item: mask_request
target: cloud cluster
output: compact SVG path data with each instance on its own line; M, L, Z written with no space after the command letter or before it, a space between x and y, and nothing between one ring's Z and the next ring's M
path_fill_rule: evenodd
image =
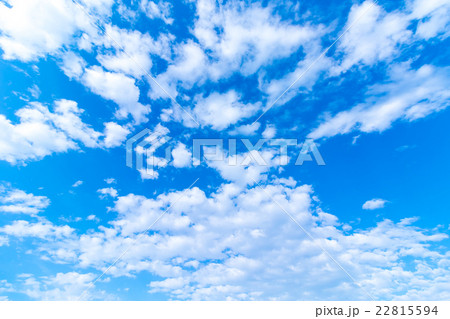
M387 202L386 200L382 199L373 199L365 202L362 206L363 209L367 210L371 210L383 208Z
M317 127L308 136L316 139L354 132L382 132L399 120L413 121L448 107L449 68L429 64L415 65L413 56L406 62L396 61L405 46L433 39L441 41L450 35L448 1L411 0L400 10L388 11L369 1L351 6L343 30L327 28L305 16L294 21L278 15L274 5L229 1L225 4L211 0L195 0L195 18L185 38L179 39L164 28L152 34L111 24L113 0L81 1L90 18L73 1L10 1L0 4L0 45L3 59L27 62L53 57L66 76L84 86L87 91L116 104L113 122L109 113L102 132L93 128L77 102L61 99L49 104L32 102L16 111L17 121L0 114L0 159L11 164L22 164L54 154L82 148L108 148L120 146L134 127L147 121L154 102L171 96L191 104L186 108L202 128L250 135L262 128L265 139L281 133L273 119L266 125L244 123L273 102L286 103L300 92L309 92L322 79L332 79L345 73L390 63L384 82L370 86L364 99L349 108L323 114ZM270 149L264 148L260 155L268 165L229 165L230 160L240 162L257 153L223 155L224 161L206 161L206 166L217 171L223 184L205 191L196 187L182 191L169 191L153 198L133 193L122 195L113 187L97 189L101 199L110 196L116 216L107 224L86 232L52 222L40 215L50 204L49 198L0 185L0 213L23 214L30 220L18 219L0 227L0 245L7 245L14 239L32 238L42 258L58 263L72 263L89 273L70 272L41 277L24 273L16 290L37 299L75 299L95 279L94 270L102 272L126 249L131 248L107 273L113 277L132 276L148 271L155 279L147 284L149 293L162 293L173 299L253 300L258 299L368 299L366 291L378 299L450 299L450 255L438 245L448 237L439 227L431 231L414 226L416 219L382 220L370 227L358 228L321 209L311 185L298 185L294 179L278 179L268 175L281 159ZM144 0L138 6L148 19L159 19L169 27L174 22L171 3ZM193 128L193 120L177 107L171 105L162 110L161 121L174 120ZM181 141L172 151L174 168L188 167L191 154ZM359 25L348 30L336 44L336 49L318 61L330 33L340 33L357 21ZM362 205L364 209L381 209L387 201L373 198ZM95 292L85 298L113 298L103 292ZM1 281L0 292L13 289L10 283ZM340 267L345 268L365 290L359 288ZM91 18L106 31L100 33L90 22ZM159 135L167 135L168 129L158 124ZM39 98L39 87L33 85L32 94ZM277 102L278 97L291 85L291 89ZM145 175L141 178L158 178L158 174ZM131 125L120 124L127 119L132 119ZM92 213L86 220L98 220ZM151 225L150 232L139 235ZM288 69L282 66L290 58ZM148 96L141 93L149 87Z
M392 123L398 120L402 120L411 122L424 117L431 113L441 111L449 105L450 94L447 89L450 84L449 69L425 65L417 70L412 70L407 63L391 66L390 77L385 83L372 86L367 93L367 98L365 102L348 110L342 111L332 116L328 115L324 122L310 133L309 137L315 139L349 133L353 131L367 132L381 132L391 127Z
M53 153L57 153L77 149L82 145L91 148L107 148L120 146L129 133L129 129L113 122L105 123L105 133L95 131L91 126L83 122L81 117L84 111L74 101L66 100L56 100L52 109L45 105L37 102L33 102L17 111L16 115L19 119L19 123L14 124L4 116L0 114L0 159L12 164L23 163L32 160L38 160Z
M297 185L294 181L272 180L264 185L245 188L235 183L225 184L209 195L196 187L189 190L170 192L151 198L133 194L118 197L113 209L118 214L109 227L100 226L98 231L63 238L58 242L43 240L40 248L52 261L76 263L81 268L93 267L103 272L126 248L127 252L107 273L113 277L135 275L145 271L162 278L149 283L149 293L163 292L172 298L211 300L238 299L242 300L271 299L295 300L302 299L369 299L364 290L377 299L447 299L450 295L448 286L450 255L439 250L438 243L449 236L437 230L430 232L414 226L415 218L407 218L397 222L382 220L372 227L352 230L349 224L342 223L336 216L322 211L315 200L312 188L307 185ZM334 261L329 258L328 253L365 289L359 289ZM171 205L171 207L146 234L138 235L154 223ZM10 234L22 237L26 234ZM291 218L297 221L301 228Z
M5 185L0 185L0 212L8 213L19 214L35 215L42 211L50 205L50 201L47 197L43 196L37 196L30 193L27 193L22 190L13 188L7 184Z
M0 46L3 51L3 59L19 59L23 61L28 61L35 60L48 54L55 54L64 45L71 44L74 40L72 35L79 30L88 30L92 28L86 16L76 6L72 1L31 0L26 2L18 0L8 1L9 6L3 3L0 4L0 29L2 33L0 37Z
M60 272L55 275L49 276L43 276L37 277L32 274L23 274L19 275L19 284L11 289L12 291L27 294L31 299L46 300L66 300L64 301L71 300L77 301L83 295L82 300L116 300L114 296L103 291L94 289L85 291L89 286L91 282L95 279L95 275L91 273L84 274L72 271L73 272L62 273Z

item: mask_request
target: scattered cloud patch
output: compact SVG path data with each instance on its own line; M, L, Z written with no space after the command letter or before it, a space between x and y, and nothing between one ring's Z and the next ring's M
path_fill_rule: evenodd
M36 196L30 193L27 193L22 190L16 189L8 185L0 185L0 211L6 213L20 214L35 215L41 212L50 205L50 201L47 197L43 196Z
M20 119L19 123L15 124L8 120L5 116L0 114L0 143L2 146L0 150L0 159L8 162L12 164L23 163L30 160L37 160L42 158L55 152L65 152L71 149L78 149L80 142L88 147L99 147L99 138L102 134L97 132L81 120L83 110L78 107L76 102L67 100L57 100L54 104L53 113L47 106L37 102L32 102L27 106L18 110L15 115Z
M77 181L71 186L75 188L81 186L83 183L83 181L79 180Z
M397 222L385 219L370 227L353 231L341 223L337 217L320 209L315 203L313 189L308 185L297 185L291 181L273 180L261 186L247 187L234 183L224 184L209 195L196 187L189 190L169 192L153 198L132 194L118 197L113 208L118 214L109 227L82 236L78 239L69 238L60 242L58 254L42 245L52 260L79 262L80 268L94 267L100 270L117 258L117 252L131 247L128 252L108 273L112 276L127 276L147 271L163 279L149 283L149 293L168 293L173 299L206 300L261 300L275 299L288 300L335 299L344 300L367 299L366 295L352 283L343 271L321 250L320 246L327 250L365 289L379 299L407 300L445 298L450 295L447 264L450 258L435 246L449 236L436 230L431 232L412 225L417 219L407 218ZM316 240L311 240L284 212L280 206L289 212ZM152 231L142 235L138 235L150 226ZM415 259L413 265L407 262L408 257ZM162 219L157 218L170 207ZM411 287L411 281L417 282L417 286Z
M365 202L362 206L363 209L368 210L373 210L383 208L388 201L383 199L373 199Z
M118 182L113 178L106 178L104 181L108 184L114 184Z
M144 105L138 102L140 94L139 88L135 84L135 80L132 78L121 73L108 72L97 66L86 69L82 79L83 84L92 90L96 94L97 94L108 100L115 102L119 107L116 113L116 116L121 119L125 119L129 115L131 115L136 123L141 123L147 120L145 117L150 111L150 107L148 105Z
M174 149L172 151L173 162L172 163L173 166L179 168L186 167L190 166L190 165L192 161L192 156L191 152L187 149L186 145L182 143L178 143Z
M111 187L106 188L98 189L97 192L100 193L100 197L103 198L107 198L105 197L109 196L113 198L114 198L118 196L118 194L117 190Z
M340 112L333 116L326 114L326 120L309 134L310 138L316 139L349 133L353 131L366 132L381 132L391 127L395 121L402 120L411 122L427 116L431 113L441 111L449 105L450 94L447 89L450 84L449 68L443 68L425 65L416 70L410 69L407 63L391 66L389 82L372 86L368 92L366 101L348 110Z
M174 20L174 19L170 17L171 15L171 6L170 2L162 1L158 1L160 2L156 3L153 1L146 0L142 0L140 3L141 10L145 13L148 18L153 19L159 19L163 20L166 24L172 24Z
M105 133L104 144L106 148L109 148L121 146L126 139L129 134L130 134L130 130L129 129L114 122L107 122L109 123L105 123Z

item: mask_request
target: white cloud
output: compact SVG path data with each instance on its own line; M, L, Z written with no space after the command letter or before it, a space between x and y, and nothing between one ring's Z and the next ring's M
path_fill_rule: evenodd
M445 0L428 1L426 0L417 0L410 4L412 11L411 18L419 20L417 27L416 34L419 37L427 40L434 37L438 36L441 38L447 38L450 34L450 4Z
M31 0L28 1L12 0L7 2L11 5L11 8L0 2L0 29L2 34L0 37L0 46L4 52L2 58L9 59L19 59L23 61L30 61L46 55L56 53L64 44L69 44L73 41L72 37L77 30L90 28L89 20L71 1Z
M105 123L104 134L98 132L82 121L83 110L79 108L76 102L68 100L56 100L54 104L53 110L38 102L30 102L28 106L20 109L15 114L21 120L16 125L0 113L0 159L12 164L23 163L30 160L37 160L56 152L65 152L71 149L78 149L81 143L86 147L95 148L105 147L110 148L120 146L130 132L126 126L121 126L113 121Z
M50 205L50 201L47 197L43 196L36 196L30 193L27 193L21 190L12 188L8 185L0 185L0 211L7 213L22 214L35 215L42 211Z
M177 86L186 89L190 89L195 85L201 85L208 79L216 82L227 78L237 71L246 77L259 71L262 67L270 65L273 61L289 57L302 46L306 47L309 52L310 43L315 41L322 33L322 26L314 27L309 24L302 25L294 24L290 21L283 21L278 15L274 14L274 8L270 6L263 7L258 3L253 3L247 6L237 1L228 2L218 7L215 0L200 0L196 2L197 18L191 32L197 39L199 44L189 40L179 45L175 50L176 57L163 74L158 75L157 79L173 96L177 96ZM152 89L149 94L153 98L168 98L156 85L152 84Z
M125 141L127 136L130 132L130 130L126 127L120 125L114 122L107 122L109 123L105 123L105 133L104 144L106 148L116 147L120 146Z
M80 116L84 111L78 107L76 102L68 100L59 100L55 102L55 107L54 109L56 114L48 113L46 114L52 121L55 126L67 134L67 136L74 140L80 141L88 147L99 147L98 140L102 133L97 132L81 121Z
M387 202L386 200L382 199L373 199L365 202L362 206L363 209L367 210L371 210L383 208Z
M92 16L96 17L96 15L105 16L110 16L112 12L112 7L114 3L114 0L81 0L80 3L84 5L86 9L90 12L91 16Z
M294 86L277 101L275 105L282 105L301 92L310 90L317 81L320 74L324 73L331 77L340 75L356 65L374 65L380 61L389 62L400 54L403 45L407 45L420 38L428 39L437 36L444 38L450 34L449 14L450 6L444 0L435 1L417 0L408 2L405 11L397 10L388 13L380 6L369 1L353 5L349 13L346 24L340 33L353 25L336 44L336 52L343 55L342 59L335 59L325 56L316 62L316 58L326 49L321 47L320 42L312 40L306 44L302 44L305 48L305 57L299 61L296 70L289 72L280 79L261 79L260 88L269 95L267 105L271 105L286 89L295 82ZM321 38L323 31L319 26L316 31L316 40ZM415 34L413 34L412 25L419 20Z
M33 98L35 99L39 98L39 97L41 93L41 92L38 86L37 85L33 85L33 86L28 89L28 90Z
M0 228L0 232L10 236L21 237L35 237L43 239L52 239L59 238L68 237L72 235L75 230L66 225L62 226L57 226L47 221L31 223L27 221L23 220L15 220L12 224L4 226Z
M260 78L260 88L268 97L265 106L265 111L270 107L276 107L284 104L300 93L309 93L314 85L318 80L321 74L326 74L335 63L331 58L325 56L318 60L317 60L324 49L319 41L321 33L315 38L305 44L304 45L305 56L297 62L294 71L288 72L281 78L270 79ZM285 90L291 88L287 91Z
M370 1L366 1L360 5L356 4L352 6L345 28L347 28L351 25L358 19L354 26L348 30L339 42L337 47L338 51L345 52L345 57L337 69L331 72L337 74L347 70L354 65L360 63L371 65L382 60L389 60L399 52L399 45L410 40L412 35L411 31L407 29L410 22L407 14L396 11L387 14L379 5L374 4Z
M99 147L98 139L101 134L90 128L87 124L83 123L80 117L83 111L77 106L76 102L67 100L59 100L54 103L54 112L51 112L48 107L36 102L32 102L26 107L20 109L16 112L16 116L20 119L20 123L14 124L4 116L0 114L0 160L4 160L12 164L22 163L28 160L35 160L51 154L54 152L64 152L70 149L77 149L79 144L75 143L79 141L88 147Z
M98 216L97 218L96 215L92 214L88 216L87 215L86 220L93 221L94 221L98 222L99 220Z
M312 189L307 185L296 186L294 181L272 180L261 186L247 189L235 184L225 184L208 195L196 187L186 191L171 192L152 198L131 194L117 198L114 209L118 215L109 228L101 227L99 231L60 241L58 249L42 247L56 261L77 261L81 267L94 267L100 270L117 258L117 252L130 248L127 253L107 274L114 276L133 275L145 270L163 278L148 285L151 293L164 292L177 299L214 300L237 299L284 299L295 300L328 299L351 300L368 298L319 247L323 247L368 291L378 299L446 299L450 296L449 273L446 265L450 264L450 255L440 252L436 245L448 236L437 231L426 231L412 225L415 219L404 219L396 223L389 220L384 220L369 228L352 231L343 227L337 217L321 210L315 202ZM311 240L283 211L279 205L286 209L316 240ZM172 208L152 226L151 231L138 237L139 233L151 226L170 204ZM408 257L412 257L415 263L408 263Z
M185 192L169 191L153 198L132 194L120 197L113 187L98 189L99 196L112 196L117 216L111 223L80 235L68 226L59 226L41 218L36 222L18 220L0 229L9 236L34 237L50 241L38 247L44 257L57 262L71 262L81 268L93 267L101 271L118 257L118 253L131 245L131 249L108 273L113 276L132 276L145 271L162 278L149 284L150 293L164 292L176 299L361 299L367 298L317 246L323 246L369 291L380 299L450 299L450 255L436 246L447 236L437 230L429 231L412 225L412 218L396 222L384 220L371 227L353 230L335 216L321 210L310 186L297 184L293 179L272 180L268 171L277 167L275 154L267 150L261 153L268 165L231 166L224 153L224 161L207 161L206 165L217 170L221 177L231 182L207 193L195 187ZM152 67L151 54L160 55L169 62L168 69L157 78L175 97L179 88L188 90L209 80L219 81L239 71L244 77L259 72L260 89L272 100L298 77L321 52L322 28L283 21L273 12L273 7L229 2L219 10L215 1L197 1L197 21L191 30L198 41L188 40L174 49L176 58L171 60L170 35L164 35L155 40L146 34L106 25L107 30L146 71ZM126 119L130 114L138 124L144 121L151 108L139 102L140 93L136 82L145 72L119 50L117 44L103 36L81 34L78 46L87 50L93 45L101 66L89 66L81 55L64 50L74 41L73 34L86 27L83 20L64 6L73 7L71 2L29 1L28 6L13 0L13 11L0 3L0 45L5 59L33 60L48 54L56 54L66 75L81 82L97 94L118 104L117 117ZM364 132L383 131L399 119L412 121L445 108L448 103L448 69L428 65L414 71L404 64L392 68L388 83L371 87L364 103L330 117L310 134L316 138L348 133L354 130ZM0 114L0 159L13 163L41 158L54 152L64 152L83 144L88 147L117 147L126 139L130 127L113 122L105 123L104 134L97 132L81 120L82 112L74 101L57 101L53 110L34 102L16 113L20 121L16 125ZM448 7L445 2L415 1L412 15L398 11L387 13L378 6L342 39L337 51L344 54L341 66L334 69L337 74L359 64L371 65L394 58L402 45L411 39L414 28L408 28L412 19L418 20L415 36L426 39L437 36L446 37L448 33ZM192 113L203 126L223 130L255 114L260 108L259 104L244 104L235 90L224 93L199 94L194 97ZM43 277L24 276L25 291L32 299L76 299L94 278L93 274L72 273ZM48 198L14 190L0 189L0 211L37 215L50 204ZM267 80L263 68L275 60L289 57L301 47L306 56L281 79ZM280 102L286 101L300 90L310 89L321 73L337 63L325 56ZM142 5L147 16L172 23L168 2L143 1ZM190 153L183 144L178 144L172 153L175 167L185 167ZM112 0L85 3L93 13L109 14ZM310 240L283 212L271 197L295 217L317 240ZM260 128L242 124L234 128L235 133L250 135ZM375 199L363 204L364 210L384 206L385 200ZM138 241L137 234L150 226L173 203L172 208ZM370 3L352 7L347 25ZM268 124L262 134L267 139L277 134L274 126ZM189 121L168 110L163 116ZM142 169L141 178L157 178L157 171L150 177ZM150 97L166 96L153 88ZM8 244L8 237L0 236L0 244ZM239 164L247 154L234 156ZM254 179L262 184L262 189L254 185ZM90 296L109 297L92 292ZM86 220L97 220L92 213ZM36 13L49 8L43 16ZM53 12L59 6L63 12Z
M0 293L8 292L10 291L14 291L12 284L10 283L6 280L2 279L1 281L0 279ZM0 300L3 300L1 301L7 300L7 298L2 296L1 295Z
M352 67L360 64L372 66L381 61L389 62L400 54L403 45L407 45L419 38L429 38L438 36L442 39L447 37L450 33L449 14L450 6L443 0L436 1L417 0L408 2L405 11L398 10L387 13L377 4L372 6L373 2L369 1L353 5L349 13L346 24L340 33L344 32L349 26L353 25L336 44L336 52L343 57L335 59L325 56L316 61L319 56L325 49L321 45L320 39L326 30L320 26L310 27L309 31L311 36L309 40L301 43L305 56L298 62L295 71L287 72L282 78L274 79L260 77L260 90L269 95L265 106L269 107L276 101L275 106L282 105L300 93L309 91L317 81L322 73L329 77L338 76ZM204 36L214 42L214 33L206 32ZM414 23L419 20L416 32L413 35ZM206 6L210 11L212 6ZM290 87L286 93L285 90Z
M270 124L269 125L268 124L262 134L262 136L266 139L270 139L275 137L277 131L275 126Z
M4 116L0 114L0 143L2 146L0 152L0 159L14 164L18 161L22 161L30 159L38 159L55 152L63 152L69 149L76 149L75 143L67 137L64 133L59 131L49 124L45 116L45 111L42 106L32 105L28 108L22 109L15 114L21 119L21 123L14 125Z
M108 72L103 70L97 66L93 66L93 67L86 69L82 79L83 84L89 88L95 93L103 97L116 103L119 107L116 113L116 117L123 119L131 115L136 123L141 123L146 121L146 116L150 111L150 106L139 103L139 99L140 93L139 89L135 84L135 80L121 73Z
M140 174L142 180L151 180L158 179L159 175L158 171L154 169L150 168L144 168L138 170Z
M205 54L198 44L190 40L186 43L176 48L177 56L174 62L170 64L165 72L156 77L157 82L167 91L173 96L177 95L176 85L180 84L184 88L188 89L198 82L200 84L207 76L205 70L205 66L207 62L207 58ZM167 94L151 80L150 84L152 88L149 92L149 96L154 99L161 98L168 98Z
M95 275L91 273L84 274L76 272L69 272L67 273L57 273L56 275L48 276L42 276L37 278L33 275L27 274L22 274L20 277L20 285L17 285L16 290L25 294L35 300L78 300L83 293L83 300L100 300L105 299L112 300L117 299L112 295L108 294L101 290L95 289L95 286L91 287L88 291L85 291L90 285L92 281L96 279Z
M372 86L368 92L366 102L356 106L349 110L342 111L333 116L328 116L322 124L310 133L309 137L314 139L349 133L353 131L367 132L383 131L391 127L393 122L399 120L414 121L441 110L447 107L450 94L447 89L450 84L449 68L440 68L429 65L423 66L417 70L410 70L408 64L402 64L391 67L390 78L387 83Z
M96 21L111 15L112 0L81 1L86 11L90 12L90 18L72 1L66 0L55 1L51 0L27 0L26 2L18 0L9 0L7 5L0 2L0 46L3 51L3 59L18 59L26 62L39 59L48 55L58 55L63 51L86 37L95 37L97 32L90 20Z
M98 189L97 192L101 194L100 197L105 199L106 195L110 196L114 198L117 197L118 193L117 190L111 187L107 188Z
M223 94L215 92L205 97L197 95L194 100L195 105L193 112L201 125L210 126L216 130L221 130L225 129L231 125L236 123L243 119L247 118L254 114L259 107L259 103L255 104L245 104L239 101L240 99L239 95L233 90Z
M436 1L416 0L407 2L406 9L393 11L388 13L383 10L381 6L376 4L372 6L373 1L366 1L360 5L356 4L351 8L345 28L357 21L340 40L336 49L344 54L344 58L339 65L331 70L332 74L337 75L360 63L367 65L372 65L380 61L390 61L399 54L402 45L410 43L418 38L430 39L439 35L444 38L450 34L449 16L450 6L447 1L440 0ZM418 22L414 36L411 26L414 22Z
M206 162L207 166L217 170L217 171L223 179L234 182L239 185L243 186L248 185L252 185L267 178L267 174L271 168L278 166L280 162L279 159L272 150L264 150L245 152L241 154L231 155L227 155L222 150L220 156L216 159L214 158L210 159L206 158Z
M154 40L149 34L144 34L136 30L132 31L120 28L110 25L106 25L105 28L108 35L101 38L96 41L96 45L103 47L105 52L97 56L97 60L101 63L102 66L108 70L139 78L150 72L152 65L151 54L167 59L170 55L171 51L170 47L170 43L172 36L165 34L160 35L158 39Z
M257 131L258 131L260 127L260 123L258 122L257 122L253 124L241 125L228 132L229 135L234 136L232 135L250 136L255 135Z
M82 58L78 55L72 52L67 52L62 55L62 59L60 67L66 75L67 76L71 79L79 79L82 75L86 66L87 62Z
M75 182L72 186L72 187L76 187L74 188L81 186L83 183L83 181L79 180Z
M166 24L172 24L174 20L174 19L170 17L171 13L171 6L170 2L162 1L158 1L160 2L156 3L153 1L146 0L142 0L140 4L141 10L151 19L159 19L163 20Z
M218 8L215 1L209 0L201 0L197 2L197 19L192 33L197 37L203 48L211 52L212 63L210 69L211 78L216 80L237 70L247 76L254 73L262 66L269 64L274 60L289 56L297 50L299 46L306 43L317 35L316 30L312 27L295 25L287 21L283 21L275 14L270 6L263 7L258 3L252 3L248 7L238 2L229 2Z
M172 150L172 154L173 160L172 165L175 167L181 168L182 167L189 167L192 161L192 156L191 152L185 147L187 146L182 143L178 143L176 147Z
M8 246L9 244L9 238L5 236L0 236L0 247L4 246ZM0 291L1 293L1 289L0 287Z
M117 181L113 178L106 178L104 181L108 184L115 184L116 182Z

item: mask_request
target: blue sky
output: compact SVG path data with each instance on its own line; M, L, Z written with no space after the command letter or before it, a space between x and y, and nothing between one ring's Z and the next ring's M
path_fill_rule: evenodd
M449 208L450 148L447 136L450 75L449 61L450 5L446 0L370 1L199 1L5 0L0 2L0 254L0 298L7 300L247 300L448 300L450 296ZM297 139L300 145L288 147L288 165L281 165L278 148L265 143L259 151L268 164L229 165L229 148L222 149L223 161L203 158L199 166L192 165L193 139L237 139L240 163L248 154L239 139ZM146 128L168 141L155 152L159 158L169 146L170 160L150 174L125 165L125 141ZM309 161L300 166L294 164L304 140L313 138L326 164Z

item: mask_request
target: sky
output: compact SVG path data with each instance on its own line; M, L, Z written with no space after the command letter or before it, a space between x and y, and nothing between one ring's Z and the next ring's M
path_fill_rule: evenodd
M367 1L238 1L186 0L180 1L118 0L0 0L0 300L448 300L450 296L450 188L450 146L448 135L450 92L450 2L446 0ZM213 144L200 147L200 156L195 156L195 140ZM127 144L131 162L127 164Z

